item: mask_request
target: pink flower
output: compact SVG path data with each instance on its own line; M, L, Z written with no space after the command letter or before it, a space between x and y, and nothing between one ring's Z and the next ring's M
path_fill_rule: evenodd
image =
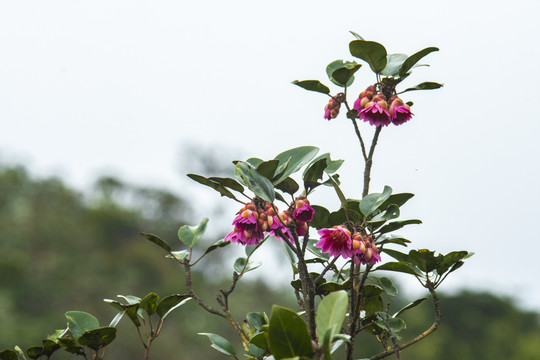
M390 111L392 122L395 125L400 125L406 122L411 119L413 114L412 113L409 106L405 104L403 105L391 106Z
M359 112L359 118L367 122L376 127L381 126L386 126L390 124L391 120L389 112L384 108L377 102L373 101L366 104L366 107Z
M237 243L248 246L257 245L263 240L264 236L263 232L258 231L252 232L235 227L235 229L225 237L225 241L230 241L234 243Z
M345 97L343 93L340 93L335 96L331 98L329 102L325 105L325 109L324 118L328 120L330 120L337 117L338 116L341 104L344 101Z
M328 228L319 230L318 232L321 237L315 246L321 248L322 253L328 253L332 256L336 257L341 255L344 258L348 258L352 256L352 242L349 231L344 225L339 225L329 229Z
M308 222L312 221L314 212L314 210L310 205L309 201L304 197L301 197L296 200L295 205L295 209L292 215L295 220L302 222Z
M355 233L352 238L352 242L354 261L356 265L360 263L365 264L374 264L381 261L381 258L378 252L378 249L369 236L363 237L359 234Z

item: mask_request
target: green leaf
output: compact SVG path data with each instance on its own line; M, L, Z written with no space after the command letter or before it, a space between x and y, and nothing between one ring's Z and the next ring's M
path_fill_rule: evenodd
M367 216L374 212L376 210L390 197L392 192L392 188L388 186L385 186L382 193L375 193L369 194L362 198L359 206L361 213Z
M398 290L395 286L390 278L384 277L380 277L382 278L376 278L378 283L383 289L385 293L391 296L397 296L398 294Z
M313 210L314 208L314 213L312 221L310 222L310 226L311 226L318 230L322 228L326 228L330 227L330 225L328 221L328 218L330 214L329 210L321 206L316 205L312 205Z
M39 358L39 357L43 355L43 348L40 346L36 346L28 348L26 354L27 354L29 358L34 360ZM2 359L1 356L0 359Z
M203 335L208 337L212 343L211 347L222 353L231 357L236 357L236 352L233 347L228 340L221 336L216 334L210 333L198 333L199 335Z
M60 348L60 345L59 345L54 341L50 339L44 339L42 341L43 355L50 357L54 352Z
M3 350L1 351L0 352L0 360L18 360L18 358L16 352L12 350Z
M405 273L413 275L419 275L414 269L411 265L405 263L399 262L388 262L386 263L381 265L376 268L375 270L384 270L398 272Z
M277 169L279 164L278 160L272 159L274 160L265 161L259 164L256 168L257 171L262 175L271 181L274 177Z
M26 360L25 354L24 353L20 347L19 346L15 346L14 348L19 358L19 359L24 360Z
M165 241L160 238L156 235L147 233L139 233L148 240L159 246L166 251L169 252L171 251L171 248L169 244Z
M353 83L354 79L354 73L362 66L353 61L335 60L327 66L326 71L329 78L335 85L343 87L345 86L349 86Z
M139 307L144 310L150 315L154 314L156 312L157 308L157 303L159 299L158 295L152 292L151 292L143 298L140 302Z
M371 41L359 40L355 40L349 43L349 48L352 55L365 61L368 63L373 72L379 73L386 67L387 59L387 52L383 45L376 42Z
M330 342L334 335L334 331L339 332L343 323L347 311L348 299L347 291L342 290L331 293L323 299L319 304L317 310L316 318L317 334L325 334L328 330L332 331L330 335Z
M393 204L398 206L399 207L400 207L405 204L408 200L414 196L414 194L410 193L396 193L398 194L393 194L389 196L379 208L381 210L386 210L389 206Z
M340 200L342 208L346 211L347 209L347 200L344 194L335 180L331 177L328 179L331 181L335 191L337 195Z
M468 252L466 251L455 251L445 255L444 256L444 257L440 264L436 269L438 274L441 275L447 271L451 267L452 267L461 260L465 258L468 254ZM455 270L454 268L452 271Z
M390 318L388 319L387 319L390 330L394 335L396 335L400 332L406 329L406 325L404 321L402 319L396 318ZM387 327L384 321L385 320L380 319L373 322L377 325L381 330L388 331ZM381 312L380 316L387 316L387 314Z
M298 274L298 271L296 255L288 245L283 241L281 241L281 243L287 258L289 261L292 267L294 275Z
M292 81L292 84L299 86L306 90L313 91L325 94L329 94L330 93L330 89L328 87L321 83L317 80L306 80L302 81L294 80L296 81Z
M115 339L116 335L116 327L103 327L84 332L81 337L78 338L78 342L82 345L90 348L96 351L108 345Z
M364 38L360 36L360 35L355 32L351 31L348 31L358 40L364 40Z
M428 299L426 298L420 298L410 303L402 308L391 317L396 317L400 315L404 312L408 310L417 306L426 300Z
M304 183L305 189L314 188L319 185L318 180L322 179L325 170L327 166L327 160L323 158L315 162L312 162L306 169L303 176Z
M342 290L348 290L351 288L352 284L351 280L347 278L347 280L341 283L335 282L330 282L332 281L321 283L323 284L316 284L316 294L319 295L327 295L334 292Z
M68 327L71 332L77 340L84 332L98 328L99 328L99 324L97 319L92 315L88 313L80 311L69 311L65 313L65 315L68 321Z
M430 53L436 51L440 50L439 49L435 47L428 47L408 57L404 62L399 71L399 73L400 77L401 77L405 76L414 65L421 59Z
M365 310L367 316L376 312L382 311L384 307L383 302L381 295L383 290L380 286L374 285L369 284L364 286L364 290L362 295L361 304L361 309Z
M293 179L291 177L287 177L282 181L279 184L275 185L276 188L282 191L291 195L293 195L299 190L299 186L297 182Z
M213 181L207 178L200 175L194 174L187 174L188 177L197 182L201 184L209 187L217 191L222 195L220 196L225 196L230 198L236 200L236 198L226 187L215 181Z
M194 244L194 237L195 235L192 229L189 225L183 225L179 228L178 233L178 239L188 247L192 247Z
M109 327L116 327L117 325L123 317L126 312L127 311L122 311L118 313L117 314L111 321L109 325Z
M268 344L266 338L266 334L264 333L260 333L251 338L250 343L258 347L259 348L266 349L268 348Z
M395 250L389 249L384 248L382 251L397 260L401 262L410 262L410 260L409 255Z
M234 264L234 270L239 274L248 272L249 271L253 270L261 266L263 264L260 262L253 262L251 261L247 262L247 259L243 257L239 257L241 258L237 258Z
M275 193L274 188L271 182L265 177L258 172L255 167L247 162L238 162L236 166L235 172L235 176L240 180L240 178L252 192L259 197L264 200L272 203L275 199Z
M235 180L231 178L215 177L209 177L208 179L223 186L239 192L243 193L244 189L242 185L240 184Z
M217 248L221 248L227 246L231 243L230 241L218 240L218 241L209 247L207 249L203 255L203 256L217 249Z
M393 235L387 236L386 235L381 238L383 240L378 241L377 244L396 244L404 246L408 246L406 245L411 242L410 240L403 238L399 236L391 236Z
M196 245L200 240L204 234L207 228L207 223L208 225L209 219L207 218L203 218L200 223L193 231L194 236L193 239L193 244L192 246Z
M424 272L427 273L434 271L440 265L444 258L442 254L435 256L435 252L427 249L423 249L419 250L410 250L409 255L410 262Z
M406 90L400 92L400 94L403 93L410 91L423 90L428 90L437 89L443 87L444 85L439 83L433 82L423 82L411 88L407 88Z
M300 316L290 309L274 305L272 308L268 332L268 337L269 347L276 360L294 357L306 357L311 358L312 352L311 338L309 334L305 323Z
M182 261L189 255L189 251L187 250L183 250L179 251L171 251L170 254L166 255L167 258L172 258Z
M256 330L261 330L261 327L267 323L263 314L258 312L251 312L246 315L247 322L248 321Z
M277 155L275 159L279 160L279 166L277 172L281 174L279 178L272 182L276 185L292 174L299 170L313 159L318 152L319 148L311 146L302 146L285 151Z
M398 218L400 214L400 210L398 206L394 204L391 204L387 209L373 217L368 222L372 223L376 222L385 221L393 219Z
M405 226L411 224L420 224L423 222L420 220L416 219L413 219L409 220L405 220L392 222L382 227L378 232L382 234L394 231L404 227Z
M157 313L163 321L171 312L185 303L191 299L190 295L174 294L175 295L170 295L162 299L158 304L157 309Z
M387 62L386 66L382 72L382 75L385 76L397 77L401 68L403 63L404 63L407 58L407 54L388 54L387 57Z
M69 337L64 337L62 338L58 338L58 344L66 351L70 353L78 355L85 356L84 348L76 343L75 340Z
M339 332L336 330L336 326L332 326L326 330L323 334L322 340L324 359L327 360L333 360L333 358L331 354L331 349L332 339L335 332Z

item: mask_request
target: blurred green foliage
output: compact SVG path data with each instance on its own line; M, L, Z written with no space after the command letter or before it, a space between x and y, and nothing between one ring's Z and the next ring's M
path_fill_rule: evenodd
M190 204L184 199L164 190L133 186L111 177L98 179L92 194L84 195L70 188L57 178L35 179L21 166L0 168L0 349L11 349L16 345L26 348L38 344L49 334L66 326L64 313L73 309L93 313L104 325L114 317L115 310L101 300L105 298L115 298L117 294L143 296L152 291L164 297L170 294L184 292L182 269L155 246L140 236L139 232L156 233L179 248L176 232L180 225L199 221L191 218ZM402 359L525 359L538 359L540 352L540 326L538 314L519 310L510 300L483 293L466 292L453 296L441 296L442 324L434 334L403 352ZM153 346L151 353L154 359L222 359L226 357L210 348L207 338L195 335L199 332L209 332L223 335L241 352L240 345L228 323L199 309L191 300L169 316L161 335ZM290 290L274 289L261 281L240 281L231 299L234 317L241 320L249 311L266 311L269 315L272 303L296 309ZM193 274L196 291L211 305L219 288L228 288L226 276L232 275L232 264L224 263L235 248L229 248L213 252L199 268L204 270ZM132 324L125 318L118 326L118 337L107 349L109 359L142 359L143 350ZM427 301L403 317L409 327L403 338L408 339L429 327L433 318L431 303ZM358 357L364 357L382 350L374 339L367 336L358 348ZM203 248L218 240L220 236L203 240ZM72 359L68 354L58 352L53 359Z

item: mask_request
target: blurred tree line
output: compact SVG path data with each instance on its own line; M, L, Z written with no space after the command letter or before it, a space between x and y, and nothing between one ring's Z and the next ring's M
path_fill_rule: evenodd
M116 299L116 294L142 296L154 291L161 297L176 293L184 293L182 269L155 246L141 237L138 232L156 233L173 243L180 225L200 221L191 217L192 210L188 201L165 190L130 185L111 177L105 177L96 181L93 193L85 195L67 186L58 178L35 179L22 166L3 167L0 172L0 349L12 349L16 344L23 348L39 344L47 335L66 326L65 312L71 310L87 311L96 316L105 327L117 312L101 299ZM540 359L540 324L538 314L520 310L509 300L485 293L464 292L454 296L440 296L443 320L439 330L425 340L404 351L401 359ZM207 337L195 335L199 332L214 332L226 337L241 351L239 343L226 320L208 315L193 302L189 302L169 316L162 334L154 344L151 353L153 359L222 359L226 357L210 348ZM296 308L288 289L274 288L259 280L240 282L232 297L234 317L241 318L249 311L270 311L272 303ZM200 272L194 274L194 285L201 296L211 305L219 288L228 288L227 277L232 275L232 266L227 259L237 250L231 247L212 253ZM135 359L143 357L143 348L130 321L124 318L118 326L118 337L107 349L109 359ZM409 338L426 329L433 320L431 304L427 301L404 317L409 327L403 338ZM358 347L358 357L365 357L381 350L374 339L366 337L364 344ZM72 359L67 353L57 352L53 359ZM206 247L221 237L203 240ZM400 299L404 305L408 299Z

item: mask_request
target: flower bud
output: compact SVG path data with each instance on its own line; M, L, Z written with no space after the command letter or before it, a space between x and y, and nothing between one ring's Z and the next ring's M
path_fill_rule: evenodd
M253 212L250 210L244 210L241 215L242 217L246 219L250 217L251 216Z

